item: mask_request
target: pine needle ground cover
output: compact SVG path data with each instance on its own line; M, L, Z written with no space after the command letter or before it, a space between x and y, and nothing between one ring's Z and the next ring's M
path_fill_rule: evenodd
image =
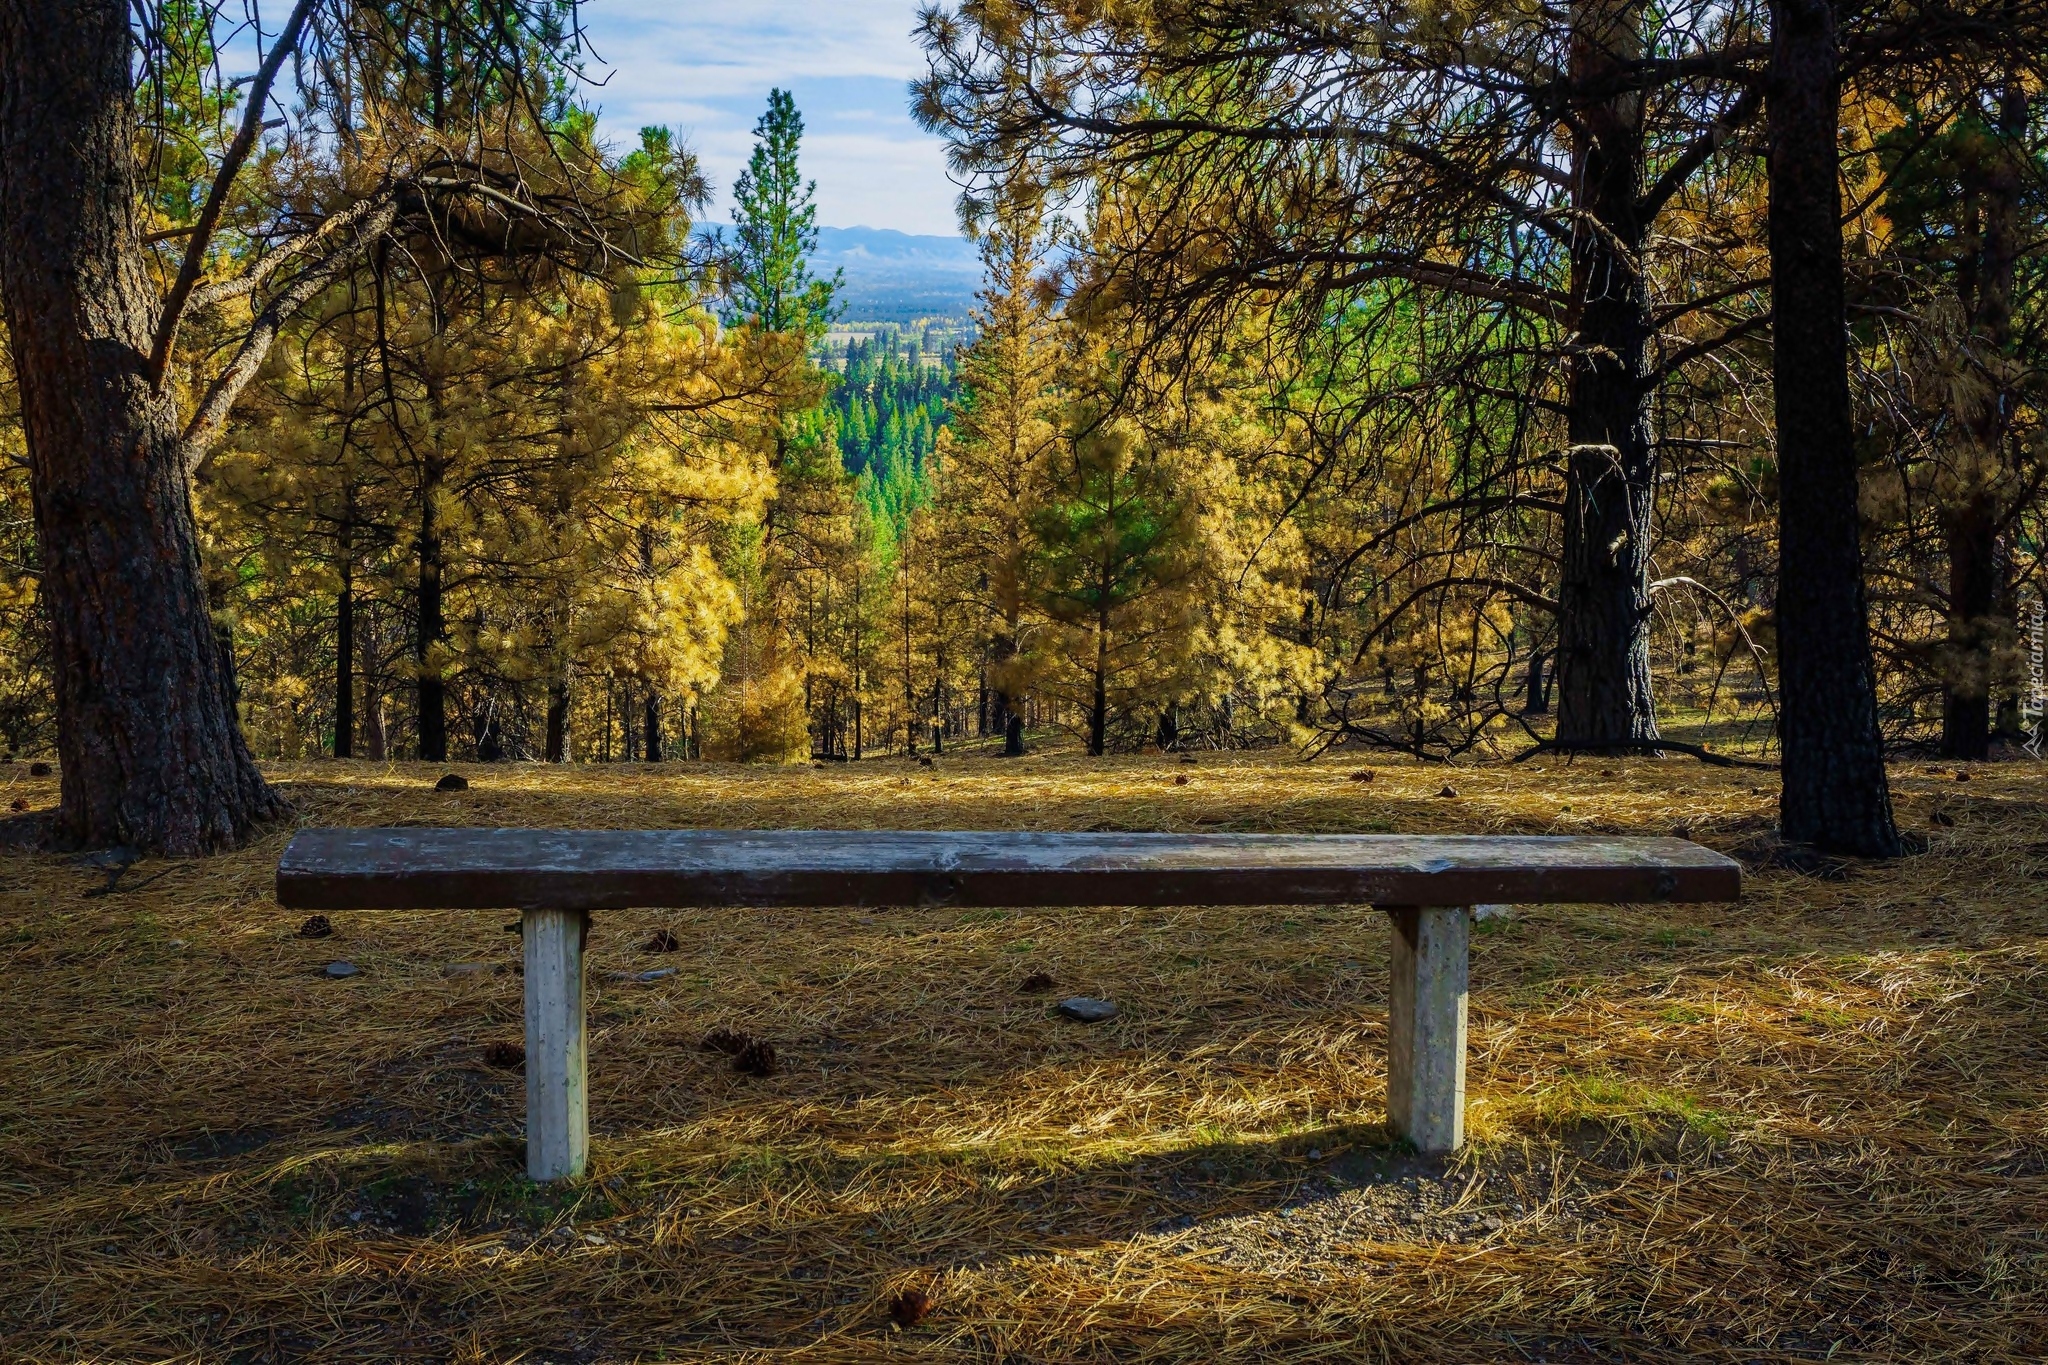
M0 1358L9 1361L1286 1361L2037 1360L2048 1353L2048 810L2037 765L1896 769L1901 816L1928 851L1884 867L1774 858L1772 775L1645 760L1447 769L1336 755L1309 765L1282 756L1123 760L955 757L776 771L707 765L465 768L469 791L435 792L440 769L330 762L275 771L305 822L1444 832L1685 831L1753 865L1743 904L1695 907L1515 907L1474 934L1470 1149L1448 1162L1407 1156L1383 1136L1387 926L1364 910L625 912L597 916L591 942L592 1176L547 1192L522 1180L521 996L510 913L340 914L315 938L270 895L284 831L234 856L110 867L22 851L0 860ZM1115 1000L1119 1018L1084 1026L1051 1008L1073 993ZM0 768L8 796L48 807L56 785ZM743 1068L729 1052L738 1034L770 1045Z

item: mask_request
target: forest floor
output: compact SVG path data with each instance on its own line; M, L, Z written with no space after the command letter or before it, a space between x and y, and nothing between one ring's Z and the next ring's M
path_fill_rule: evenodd
M1774 774L1637 758L1448 769L1341 751L1309 765L1285 755L1126 759L949 757L813 768L463 766L468 792L435 793L436 767L329 762L273 769L304 822L1337 831L1687 832L1752 867L1740 905L1514 908L1474 934L1470 1147L1450 1161L1414 1158L1383 1136L1387 929L1372 913L1329 910L626 912L599 916L592 937L592 1176L543 1192L522 1180L522 1081L502 1052L522 1036L511 915L344 913L315 940L271 896L283 829L236 855L108 869L49 853L0 853L0 1357L8 1362L565 1361L2039 1361L2048 1351L2048 770L2030 763L1895 768L1898 808L1927 851L1884 866L1775 858ZM747 1077L699 1041L724 1026L772 1041L779 1074ZM1121 1017L1092 1027L1056 1017L1050 1003L1068 993L1113 998ZM56 780L0 766L0 798L52 805Z

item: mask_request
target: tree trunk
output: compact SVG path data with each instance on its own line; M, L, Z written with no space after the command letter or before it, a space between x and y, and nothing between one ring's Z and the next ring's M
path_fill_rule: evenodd
M557 676L549 681L545 726L545 762L562 763L568 761L568 721L570 705L570 694L567 679Z
M477 760L486 763L496 763L503 758L502 730L496 697L487 697L476 719L474 729L474 741Z
M55 834L71 845L126 845L178 854L206 853L236 844L286 807L264 784L240 732L201 574L174 388L154 391L145 373L160 304L145 271L136 212L131 44L127 7L113 0L0 0L0 199L0 281L20 396L53 664L61 793Z
M662 761L662 744L660 726L659 697L651 687L646 693L643 704L644 740L643 750L645 761L655 763Z
M1839 56L1834 15L1827 0L1771 0L1772 42L1769 82L1769 232L1774 301L1774 380L1780 488L1780 566L1777 605L1781 689L1782 833L1786 839L1862 856L1895 856L1900 848L1886 781L1860 552L1857 471L1849 395L1837 140L1839 128Z
M1940 755L1949 759L1980 760L1989 757L1991 649L1998 632L1995 510L1985 498L1973 497L1943 519L1949 571L1947 648L1944 657L1943 716Z
M1645 147L1641 95L1624 91L1581 100L1574 111L1580 130L1573 149L1576 206L1586 220L1570 244L1575 342L1569 362L1567 483L1559 609L1557 738L1578 743L1639 742L1657 739L1649 660L1649 560L1656 467L1649 412L1651 312L1641 255L1648 231L1640 209ZM1622 68L1642 57L1643 9L1629 0L1583 0L1572 9L1571 68L1574 81L1614 88Z
M1525 715L1539 715L1548 713L1548 693L1545 684L1545 668L1546 654L1538 649L1531 656L1528 667L1526 685Z
M1959 504L1946 510L1943 527L1949 566L1947 647L1945 660L1941 756L1973 761L1988 757L1991 726L1991 688L1994 649L2006 624L1999 537L2001 519L1997 484L1988 478L1964 479ZM2010 82L1999 95L1998 151L1982 184L1983 228L1981 261L1975 272L1975 287L1962 289L1974 339L1996 357L2005 357L2012 346L2012 299L2020 249L2020 169L2027 114L2026 92ZM1978 400L1965 422L1978 458L2003 473L2010 396L2002 388Z
M999 729L1004 735L1003 756L1008 757L1023 756L1024 719L1020 707L1020 698L1013 694L1006 673L1005 682L995 689L993 728ZM999 670L1012 663L1019 651L1018 641L1020 620L1013 609L1006 615L1004 631L994 641L993 656Z
M353 757L354 705L353 679L355 644L355 616L352 583L352 563L348 526L344 522L341 537L340 583L337 600L335 671L335 711L333 756L339 759Z
M372 613L366 623L368 628L361 631L361 667L363 682L363 724L366 758L380 763L388 758L388 739L385 719L381 645L382 631L376 614Z
M1106 680L1108 661L1108 626L1106 614L1097 622L1095 659L1093 667L1092 701L1088 716L1088 753L1092 756L1102 756L1106 751L1106 721L1107 715Z
M438 452L429 451L423 476L421 496L421 522L417 545L418 560L416 660L419 759L436 762L446 761L446 698L439 647L445 633L443 586L443 554L436 503L441 487L442 471ZM439 439L438 423L430 440Z

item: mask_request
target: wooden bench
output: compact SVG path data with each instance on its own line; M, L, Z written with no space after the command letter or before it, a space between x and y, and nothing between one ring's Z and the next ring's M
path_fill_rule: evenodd
M1740 864L1682 839L1592 836L1419 836L752 830L308 829L294 836L277 869L279 903L303 910L519 909L524 919L528 1174L537 1181L577 1177L585 1167L588 1143L583 948L590 912L633 907L1007 907L1357 905L1383 909L1393 923L1387 1105L1392 1129L1425 1153L1449 1152L1463 1143L1470 906L1485 903L1624 903L1734 900L1740 895Z

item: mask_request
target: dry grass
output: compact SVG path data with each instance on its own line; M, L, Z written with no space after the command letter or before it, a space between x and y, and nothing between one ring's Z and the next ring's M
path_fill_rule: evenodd
M1383 1139L1385 930L1373 915L1316 911L640 913L601 916L593 938L593 1178L562 1193L538 1193L520 1179L521 1085L484 1052L520 1035L518 978L448 965L512 961L506 914L337 914L333 939L306 941L269 893L282 833L230 858L140 864L119 877L51 855L0 860L0 1358L10 1361L633 1361L2037 1360L2048 1354L2047 813L2038 766L1978 767L1967 785L1913 764L1895 774L1905 824L1932 835L1927 854L1831 879L1765 867L1739 907L1523 908L1475 937L1471 1149L1449 1165L1404 1157ZM668 824L1400 831L1690 830L1706 843L1755 855L1768 846L1770 775L1643 760L1457 770L1443 799L1444 769L1388 763L1366 784L1343 755L1308 767L1282 758L884 762L824 770L467 768L468 793L432 793L433 769L326 763L277 772L308 823ZM722 1025L771 1040L780 1074L749 1078L697 1042ZM1072 992L1114 997L1123 1018L1090 1028L1051 1017L1049 999ZM55 783L0 767L0 795L48 806ZM677 976L641 986L601 974L671 964ZM891 1315L914 1289L934 1306L906 1330ZM1034 971L1056 979L1054 997L1017 992ZM315 974L340 957L364 969L348 981ZM638 951L665 927L679 951Z

